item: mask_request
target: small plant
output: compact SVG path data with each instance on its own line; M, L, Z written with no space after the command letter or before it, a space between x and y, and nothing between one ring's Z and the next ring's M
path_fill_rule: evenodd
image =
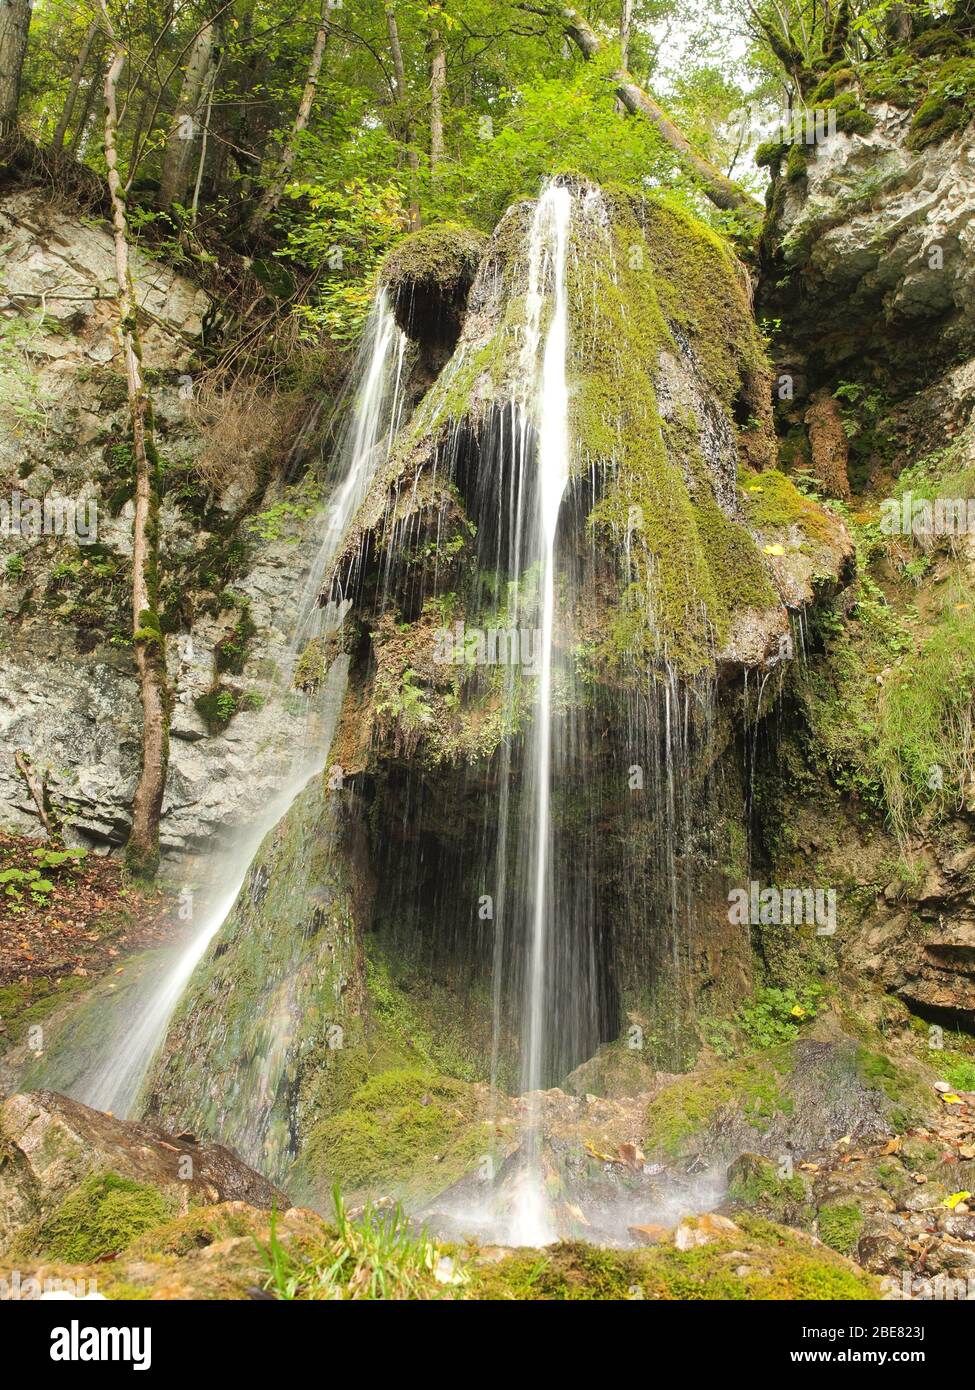
M10 911L17 913L25 911L24 902L27 897L36 907L47 908L57 885L49 875L57 876L58 872L65 869L72 871L86 858L87 851L80 848L63 848L39 847L32 851L32 858L37 862L29 867L12 866L0 871L0 891L7 900Z
M736 1021L751 1043L758 1048L767 1048L794 1039L803 1025L815 1017L823 989L821 985L813 983L799 989L768 987L759 990L751 1003L743 1006L735 1015Z
M5 568L8 578L17 579L23 575L25 567L24 557L19 554L14 554L7 557Z
M272 1212L268 1245L257 1244L267 1270L264 1287L282 1300L317 1300L340 1299L373 1300L437 1298L444 1292L435 1272L440 1258L436 1247L423 1231L416 1232L400 1205L388 1211L368 1206L356 1222L350 1219L337 1184L333 1190L335 1238L321 1246L299 1254L284 1246L277 1232L277 1212Z

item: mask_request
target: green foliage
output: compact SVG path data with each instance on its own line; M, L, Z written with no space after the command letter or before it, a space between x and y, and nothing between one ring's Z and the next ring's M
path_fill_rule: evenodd
M936 78L913 118L909 143L916 150L943 139L966 126L975 114L975 58L952 57L941 65Z
M975 1057L946 1049L938 1058L938 1070L956 1091L975 1092Z
M273 542L283 539L294 539L300 522L313 515L321 504L322 488L318 480L309 474L295 487L285 491L284 495L250 518L246 524L247 530L263 542Z
M376 712L381 716L400 721L408 729L430 724L433 719L433 713L428 702L427 693L416 671L409 666L401 673L398 686L376 704Z
M320 278L316 302L299 306L298 311L305 327L316 334L323 330L334 340L347 343L358 336L370 307L376 268L398 233L405 229L409 222L400 191L394 183L376 184L359 177L340 187L308 183L294 184L291 195L304 201L310 213L290 230L285 254L318 267Z
M864 1219L862 1212L856 1204L850 1203L837 1203L820 1208L817 1217L818 1231L821 1241L843 1255L852 1255L855 1251Z
M818 1004L823 992L822 986L812 982L798 989L767 987L759 990L750 1003L743 1005L735 1015L736 1021L752 1045L759 1048L773 1047L796 1038L802 1026L816 1016Z
M432 1240L416 1228L399 1204L391 1211L367 1205L361 1216L351 1221L337 1183L333 1189L335 1232L326 1242L303 1253L300 1258L284 1246L276 1232L276 1213L272 1213L268 1245L257 1243L268 1272L264 1287L281 1300L383 1300L435 1298L444 1296L444 1289L433 1274L440 1257Z
M45 908L49 905L57 884L49 875L57 876L60 871L72 872L86 857L87 851L81 848L61 849L38 847L31 852L31 857L37 862L27 867L11 866L0 871L0 892L7 900L8 910L15 913L22 912L25 896L37 907Z
M90 1175L49 1215L28 1228L18 1239L18 1252L76 1264L83 1264L119 1254L143 1232L166 1221L172 1214L172 1203L156 1189L113 1173Z
M894 828L903 836L918 817L928 812L951 813L960 803L975 772L975 739L972 732L975 709L975 595L963 588L945 604L936 628L918 650L908 655L883 688L878 707L878 769Z
M206 724L211 736L223 732L237 714L245 710L257 710L263 707L264 695L255 689L246 690L217 681L205 694L196 698L194 706Z
M228 672L240 674L244 667L249 646L258 629L251 614L250 600L245 596L227 590L223 597L224 605L236 610L237 617L232 630L218 641L215 648L215 665L218 673Z

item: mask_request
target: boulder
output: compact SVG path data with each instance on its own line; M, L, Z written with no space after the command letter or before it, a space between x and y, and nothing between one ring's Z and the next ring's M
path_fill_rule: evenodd
M0 1108L0 1254L29 1228L39 1228L90 1179L109 1174L130 1195L147 1195L154 1213L153 1193L163 1200L157 1211L184 1212L195 1206L238 1200L260 1209L285 1208L291 1205L285 1194L221 1145L199 1144L191 1134L174 1135L146 1126L122 1121L109 1114L93 1110L50 1090L12 1095Z

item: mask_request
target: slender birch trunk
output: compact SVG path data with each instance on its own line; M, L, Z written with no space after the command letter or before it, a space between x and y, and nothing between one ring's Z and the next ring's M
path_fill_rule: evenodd
M283 194L295 162L301 135L307 127L314 101L330 29L328 0L323 0L320 21L302 95L291 133L283 148L275 171L250 220L250 230L258 230L277 207Z
M442 31L434 16L430 37L431 70L430 87L431 100L430 109L430 167L433 172L442 161L444 156L444 98L446 83L446 56ZM435 5L431 7L435 17L440 11L440 5Z
M104 143L112 212L120 331L129 399L135 481L135 513L133 525L132 584L133 641L143 713L142 765L133 803L132 826L126 852L127 866L139 876L152 876L159 865L159 827L168 763L169 694L167 686L164 639L158 613L159 571L159 498L160 468L153 437L152 405L142 372L142 354L135 293L130 266L125 192L119 170L117 88L126 59L125 51L113 33L104 0L103 10L114 52L104 83L105 109Z

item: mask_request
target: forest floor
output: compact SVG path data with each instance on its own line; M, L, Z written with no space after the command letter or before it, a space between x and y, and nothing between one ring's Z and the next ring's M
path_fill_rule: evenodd
M140 889L127 880L120 859L89 856L63 859L53 847L33 839L0 833L0 1042L8 1041L20 1031L19 1026L65 997L83 992L130 953L165 943L175 932L170 899L161 891Z

